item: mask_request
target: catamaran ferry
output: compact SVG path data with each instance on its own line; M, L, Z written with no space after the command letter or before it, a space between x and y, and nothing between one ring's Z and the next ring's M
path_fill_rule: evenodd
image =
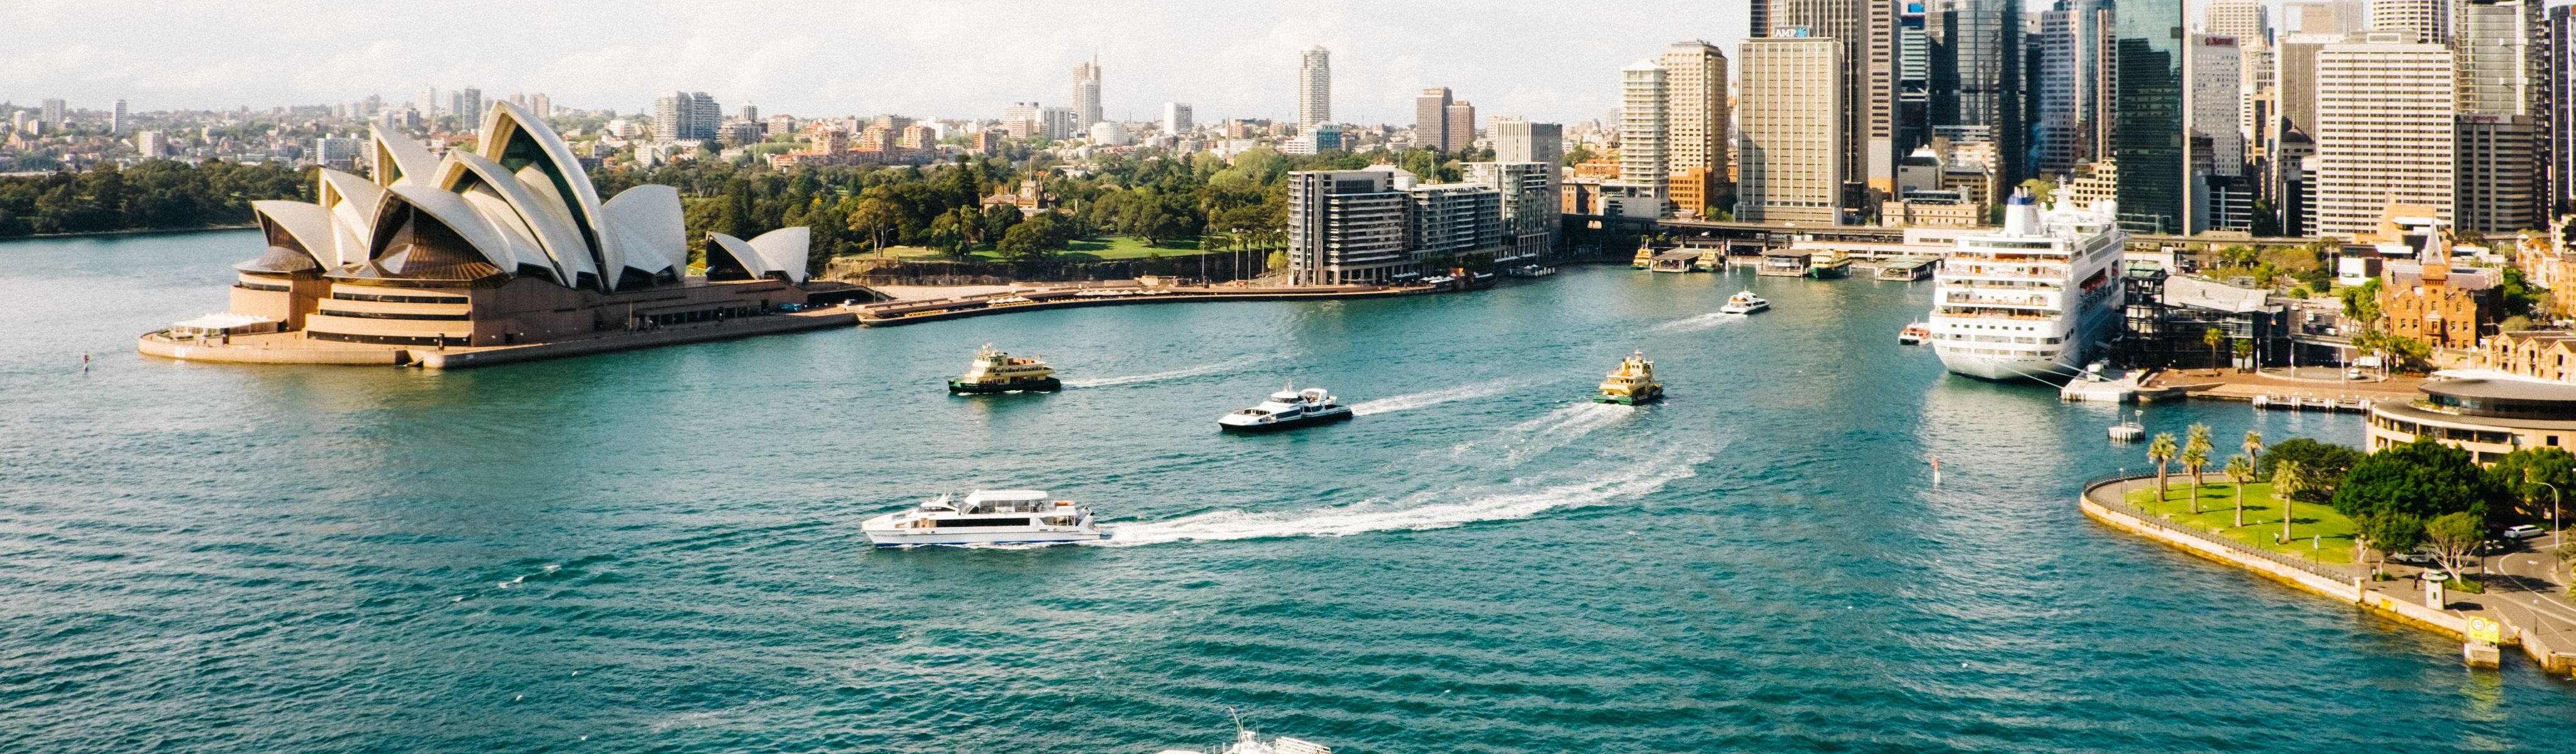
M879 516L862 521L861 530L876 546L1012 544L1050 544L1101 540L1110 537L1111 531L1096 524L1089 508L1070 501L1050 499L1046 492L1035 490L977 490L960 501L943 494L912 509Z
M2116 204L2107 201L2079 209L2063 201L2043 211L2024 188L2008 199L2004 227L1993 234L1958 238L1936 277L1935 305L1929 319L1930 340L1945 367L1956 373L1989 380L2061 378L2078 372L2096 345L2114 336L2123 299L2118 271L2126 235L2116 225Z

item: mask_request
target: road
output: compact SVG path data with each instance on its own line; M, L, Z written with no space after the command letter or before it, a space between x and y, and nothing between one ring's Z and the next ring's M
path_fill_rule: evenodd
M2537 634L2550 646L2561 651L2576 649L2576 604L2569 601L2566 590L2568 575L2552 554L2566 534L2554 533L2549 536L2527 540L2513 551L2486 557L2483 563L2490 576L2487 580L2488 592L2480 601L2495 609L2528 634Z

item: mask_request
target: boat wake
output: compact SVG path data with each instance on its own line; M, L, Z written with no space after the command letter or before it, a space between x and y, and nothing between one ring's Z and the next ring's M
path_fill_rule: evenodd
M1422 493L1408 497L1404 503L1381 505L1370 501L1347 506L1276 513L1214 511L1161 522L1116 525L1114 536L1100 545L1127 546L1189 541L1218 541L1305 536L1342 536L1383 531L1413 531L1446 528L1481 522L1523 519L1556 510L1599 506L1652 494L1673 481L1693 476L1697 464L1707 460L1707 455L1695 455L1624 465L1619 471L1589 479L1524 490L1500 490L1480 495L1450 491ZM1405 504L1437 499L1463 499L1453 503Z
M1064 386L1075 388L1094 388L1143 382L1164 381L1227 372L1286 357L1285 355L1271 354L1267 355L1254 355L1177 370L1148 374L1082 379L1063 379Z
M1513 380L1498 380L1490 382L1452 387L1446 389L1395 396L1353 404L1352 409L1355 416L1367 416L1421 408L1455 401L1487 397L1503 393L1515 385Z
M1651 327L1651 331L1668 332L1705 330L1729 323L1745 321L1749 315L1718 312L1711 312L1681 319L1664 322Z
M1496 433L1498 440L1463 443L1452 448L1452 457L1456 459L1498 461L1503 465L1517 464L1537 455L1566 445L1594 432L1621 422L1635 414L1635 407L1612 404L1587 402L1563 407L1544 415L1512 426Z

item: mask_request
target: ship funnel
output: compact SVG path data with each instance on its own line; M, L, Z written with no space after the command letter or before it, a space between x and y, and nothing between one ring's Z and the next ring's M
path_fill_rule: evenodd
M2007 200L2004 215L2003 235L2016 236L2034 236L2043 234L2040 212L2035 199L2027 187L2017 187L2015 191Z

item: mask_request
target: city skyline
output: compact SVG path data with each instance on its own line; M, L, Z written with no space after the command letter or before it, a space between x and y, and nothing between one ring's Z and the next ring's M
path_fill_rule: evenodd
M560 106L636 113L670 90L709 91L723 101L807 116L892 113L939 117L990 117L1017 100L1066 106L1066 71L1091 58L1118 74L1103 85L1104 118L1126 121L1156 120L1165 101L1192 101L1202 118L1295 118L1298 53L1316 45L1332 50L1334 114L1340 123L1410 123L1414 97L1424 86L1447 85L1476 101L1480 112L1562 123L1594 119L1618 106L1618 68L1676 39L1704 38L1731 52L1746 34L1743 7L1671 2L1580 11L1591 33L1554 40L1547 57L1486 43L1500 34L1561 26L1568 8L1541 2L1509 2L1415 24L1392 23L1382 9L1333 1L1295 9L1216 9L1115 2L1060 9L1001 2L963 3L945 9L936 22L815 4L759 14L714 14L680 3L643 2L611 24L576 9L511 7L526 28L565 29L565 37L542 44L503 44L471 20L503 4L464 1L352 13L337 5L291 0L282 16L341 18L353 33L327 36L261 22L219 5L40 2L0 10L0 99L27 104L60 97L76 109L100 109L122 97L138 112L349 102L374 94L398 103L423 86L479 86L484 92L547 91ZM147 13L169 20L151 28L187 31L164 37L116 20Z

